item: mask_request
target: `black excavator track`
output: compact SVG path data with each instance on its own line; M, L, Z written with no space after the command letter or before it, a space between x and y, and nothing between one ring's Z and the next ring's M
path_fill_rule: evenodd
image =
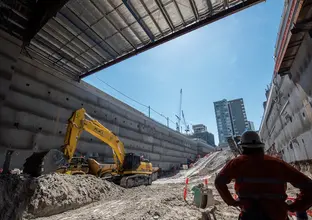
M122 177L120 181L120 186L124 187L125 188L130 188L139 186L144 185L151 185L152 183L152 179L151 175L138 174L136 175L131 175Z

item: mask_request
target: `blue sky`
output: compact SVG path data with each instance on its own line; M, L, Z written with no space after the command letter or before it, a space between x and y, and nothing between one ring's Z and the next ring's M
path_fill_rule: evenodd
M179 107L179 90L183 88L183 100L182 106L187 122L191 124L203 123L215 136L216 143L218 143L218 137L213 102L226 98L227 99L243 98L248 119L254 122L257 130L260 124L263 111L262 103L265 99L264 90L271 81L274 63L273 54L284 1L280 0L267 0L267 2L261 3L180 37L97 73L86 78L85 81L97 87L107 93L148 114L147 108L140 105L120 94L102 82L98 78L143 104L151 107L174 121ZM151 117L165 124L167 120L152 112ZM170 127L175 128L174 124L170 122Z

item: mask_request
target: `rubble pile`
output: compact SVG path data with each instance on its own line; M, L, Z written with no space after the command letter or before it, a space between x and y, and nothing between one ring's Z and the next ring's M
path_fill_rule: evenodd
M209 188L211 188L216 202L216 215L218 219L237 219L239 211L233 207L229 207L224 203L214 187L214 172L224 165L228 159L228 155L232 156L231 152L223 151L212 153L206 157L202 158L196 163L194 167L188 170L182 170L175 176L157 180L150 186L142 186L129 189L125 189L123 194L118 197L113 196L92 204L73 210L56 215L37 219L38 220L48 220L69 219L74 220L83 219L87 220L98 219L108 220L109 219L124 220L128 219L137 220L149 219L168 220L179 220L183 219L192 220L200 220L202 215L201 211L192 204L194 198L191 192L193 186L203 182L203 178L209 177ZM183 201L183 190L185 186L185 181L186 177L190 177L190 182L188 189L187 201ZM231 191L233 191L233 187L230 185ZM205 176L200 176L202 174Z
M194 206L187 203L183 200L183 184L168 184L164 185L158 184L154 184L150 186L142 186L129 189L126 189L123 195L118 198L113 196L95 203L90 204L81 208L60 214L38 219L36 220L56 220L63 219L78 220L82 219L87 220L99 219L104 220L109 220L113 219L120 220L179 220L183 219L188 220L198 220L201 216L201 212L196 208ZM189 198L188 202L192 202Z
M222 168L233 156L232 151L225 150L212 153L203 158L199 159L193 167L187 170L182 170L173 177L159 179L150 186L142 186L129 189L125 189L99 178L88 175L80 175L74 176L70 175L50 174L36 178L32 178L21 175L4 175L0 176L0 219L19 219L54 220L65 219L76 220L81 219L88 220L99 219L108 220L112 219L125 220L129 219L134 220L152 219L157 220L178 220L182 219L193 220L201 219L203 210L196 208L193 203L194 197L191 190L193 186L204 183L204 179L208 179L208 188L212 190L214 203L214 208L217 219L237 219L239 213L239 209L227 206L222 200L214 186L214 181L217 174ZM186 178L189 178L188 193L186 201L183 198L183 194ZM290 196L296 196L297 190L289 185L288 192ZM234 187L232 182L228 186L231 193L234 195Z
M198 174L199 176L203 176L217 174L224 166L227 162L234 158L232 151L228 150L224 150L222 151L216 152L216 156L206 164L205 169L201 169Z
M21 175L4 175L0 177L0 189L1 193L0 208L1 214L0 219L21 219L22 217L26 219L43 216L48 216L60 213L69 210L75 209L93 202L113 196L117 197L123 193L124 189L114 184L90 175L74 175L76 176L57 174L49 174L36 178L32 178Z
M46 216L77 208L95 201L98 201L113 196L117 197L123 193L124 189L114 184L91 175L69 175L52 174L40 177L37 181L38 183L27 212L35 216Z
M35 190L36 186L36 182L29 178L23 176L17 175L6 175L2 174L4 175L0 175L0 219L6 220L17 219L21 219L24 212L27 208L31 200L31 198Z
M159 184L176 183L184 183L186 178L190 178L190 182L196 182L201 181L205 178L209 178L210 179L211 177L216 175L229 160L233 158L233 153L229 150L225 150L221 151L213 152L208 155L204 157L199 159L194 165L194 166L187 170L182 170L174 176L157 180L155 183Z

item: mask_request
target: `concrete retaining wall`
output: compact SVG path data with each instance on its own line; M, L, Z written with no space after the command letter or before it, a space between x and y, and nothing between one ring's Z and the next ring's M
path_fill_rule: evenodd
M191 140L184 136L147 117L140 112L86 83L73 81L58 73L57 69L52 69L45 66L20 53L20 42L1 31L0 66L0 161L2 165L6 149L14 149L15 151L12 157L12 167L21 167L25 158L29 156L31 152L60 147L63 143L67 120L73 111L82 107L86 109L89 114L115 133L125 143L126 151L146 155L155 165L168 170L175 165L186 162L186 158L193 157L198 153L203 154L213 151L213 147ZM89 134L84 132L79 140L78 151L85 154L97 153L107 161L111 161L112 155L111 149Z
M292 77L286 76L283 77L277 76L273 83L270 99L268 100L267 109L260 128L260 136L265 141L267 149L274 146L278 152L281 152L285 161L290 162L297 162L311 160L312 158L312 89L312 38L308 35L306 35L300 47L294 62L290 70Z

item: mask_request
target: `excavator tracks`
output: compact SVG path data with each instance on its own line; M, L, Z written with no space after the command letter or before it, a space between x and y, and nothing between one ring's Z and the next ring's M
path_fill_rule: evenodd
M143 175L139 174L137 175L125 176L121 178L120 182L120 186L124 187L125 188L130 188L142 185L151 185L152 183L152 179L151 175Z

